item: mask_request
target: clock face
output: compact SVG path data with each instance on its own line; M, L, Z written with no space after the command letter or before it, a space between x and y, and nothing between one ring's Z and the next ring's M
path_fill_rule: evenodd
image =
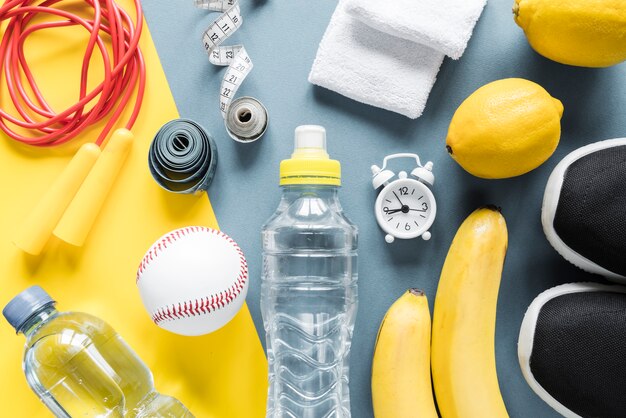
M405 178L394 181L387 185L380 193L377 199L375 210L378 223L385 232L401 239L409 239L417 237L428 230L433 223L436 213L436 205L434 197L429 188L417 180Z

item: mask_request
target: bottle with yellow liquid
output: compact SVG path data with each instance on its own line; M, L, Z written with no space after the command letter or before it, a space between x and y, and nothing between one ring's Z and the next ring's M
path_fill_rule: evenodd
M84 313L58 312L55 307L55 302L40 286L33 286L20 293L7 304L3 311L5 317L18 333L23 333L26 339L23 367L29 385L48 408L58 417L112 417L189 418L193 416L184 405L174 398L156 392L150 370L113 329L110 325L98 318Z

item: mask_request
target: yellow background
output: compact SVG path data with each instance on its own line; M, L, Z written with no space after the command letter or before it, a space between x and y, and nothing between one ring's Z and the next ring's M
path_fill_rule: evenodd
M41 256L35 257L21 252L10 241L30 208L64 168L81 141L93 141L99 132L96 126L72 144L51 149L28 147L15 143L0 132L0 187L3 196L0 208L0 303L3 307L14 295L32 284L39 284L57 300L59 309L89 312L109 322L148 365L154 373L157 390L180 399L197 417L264 417L267 382L267 365L261 345L246 305L228 325L214 333L203 337L180 337L162 330L153 324L143 308L135 283L136 268L144 253L155 240L172 229L189 225L218 226L207 196L181 196L162 191L151 178L147 166L147 151L153 135L163 123L179 116L146 24L140 45L149 68L146 94L140 116L134 128L135 144L84 246L77 249L52 238ZM64 28L33 34L26 43L27 55L41 89L57 112L77 99L78 76L86 38L85 30ZM2 417L36 417L50 415L28 387L21 366L24 336L15 336L13 329L2 319L0 325L0 371L0 402L3 406ZM0 103L3 109L11 108L3 87L0 91ZM99 65L90 78L91 86L102 79ZM120 4L134 17L132 1L120 0ZM100 58L94 58L94 67L99 64Z

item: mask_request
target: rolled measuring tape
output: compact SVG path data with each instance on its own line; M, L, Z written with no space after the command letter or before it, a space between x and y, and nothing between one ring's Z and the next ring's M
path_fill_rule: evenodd
M223 12L221 16L211 24L203 34L202 38L203 44L208 54L210 62L215 65L228 67L220 85L220 110L229 136L236 141L244 143L254 142L264 134L268 124L268 112L261 102L252 97L241 97L233 101L234 96L244 80L253 68L253 64L243 45L221 46L241 25L243 21L240 11L238 0L195 0L196 7L212 11Z
M191 120L185 119L175 119L162 126L156 134L151 144L148 157L150 172L157 183L166 190L176 193L192 194L207 190L213 179L216 170L218 158L217 149L215 142L202 126Z

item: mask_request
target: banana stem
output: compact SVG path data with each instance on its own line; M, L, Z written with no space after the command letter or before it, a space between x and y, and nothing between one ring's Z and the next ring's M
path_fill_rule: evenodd
M411 294L415 296L424 296L424 292L422 290L415 288L411 288L407 291Z

